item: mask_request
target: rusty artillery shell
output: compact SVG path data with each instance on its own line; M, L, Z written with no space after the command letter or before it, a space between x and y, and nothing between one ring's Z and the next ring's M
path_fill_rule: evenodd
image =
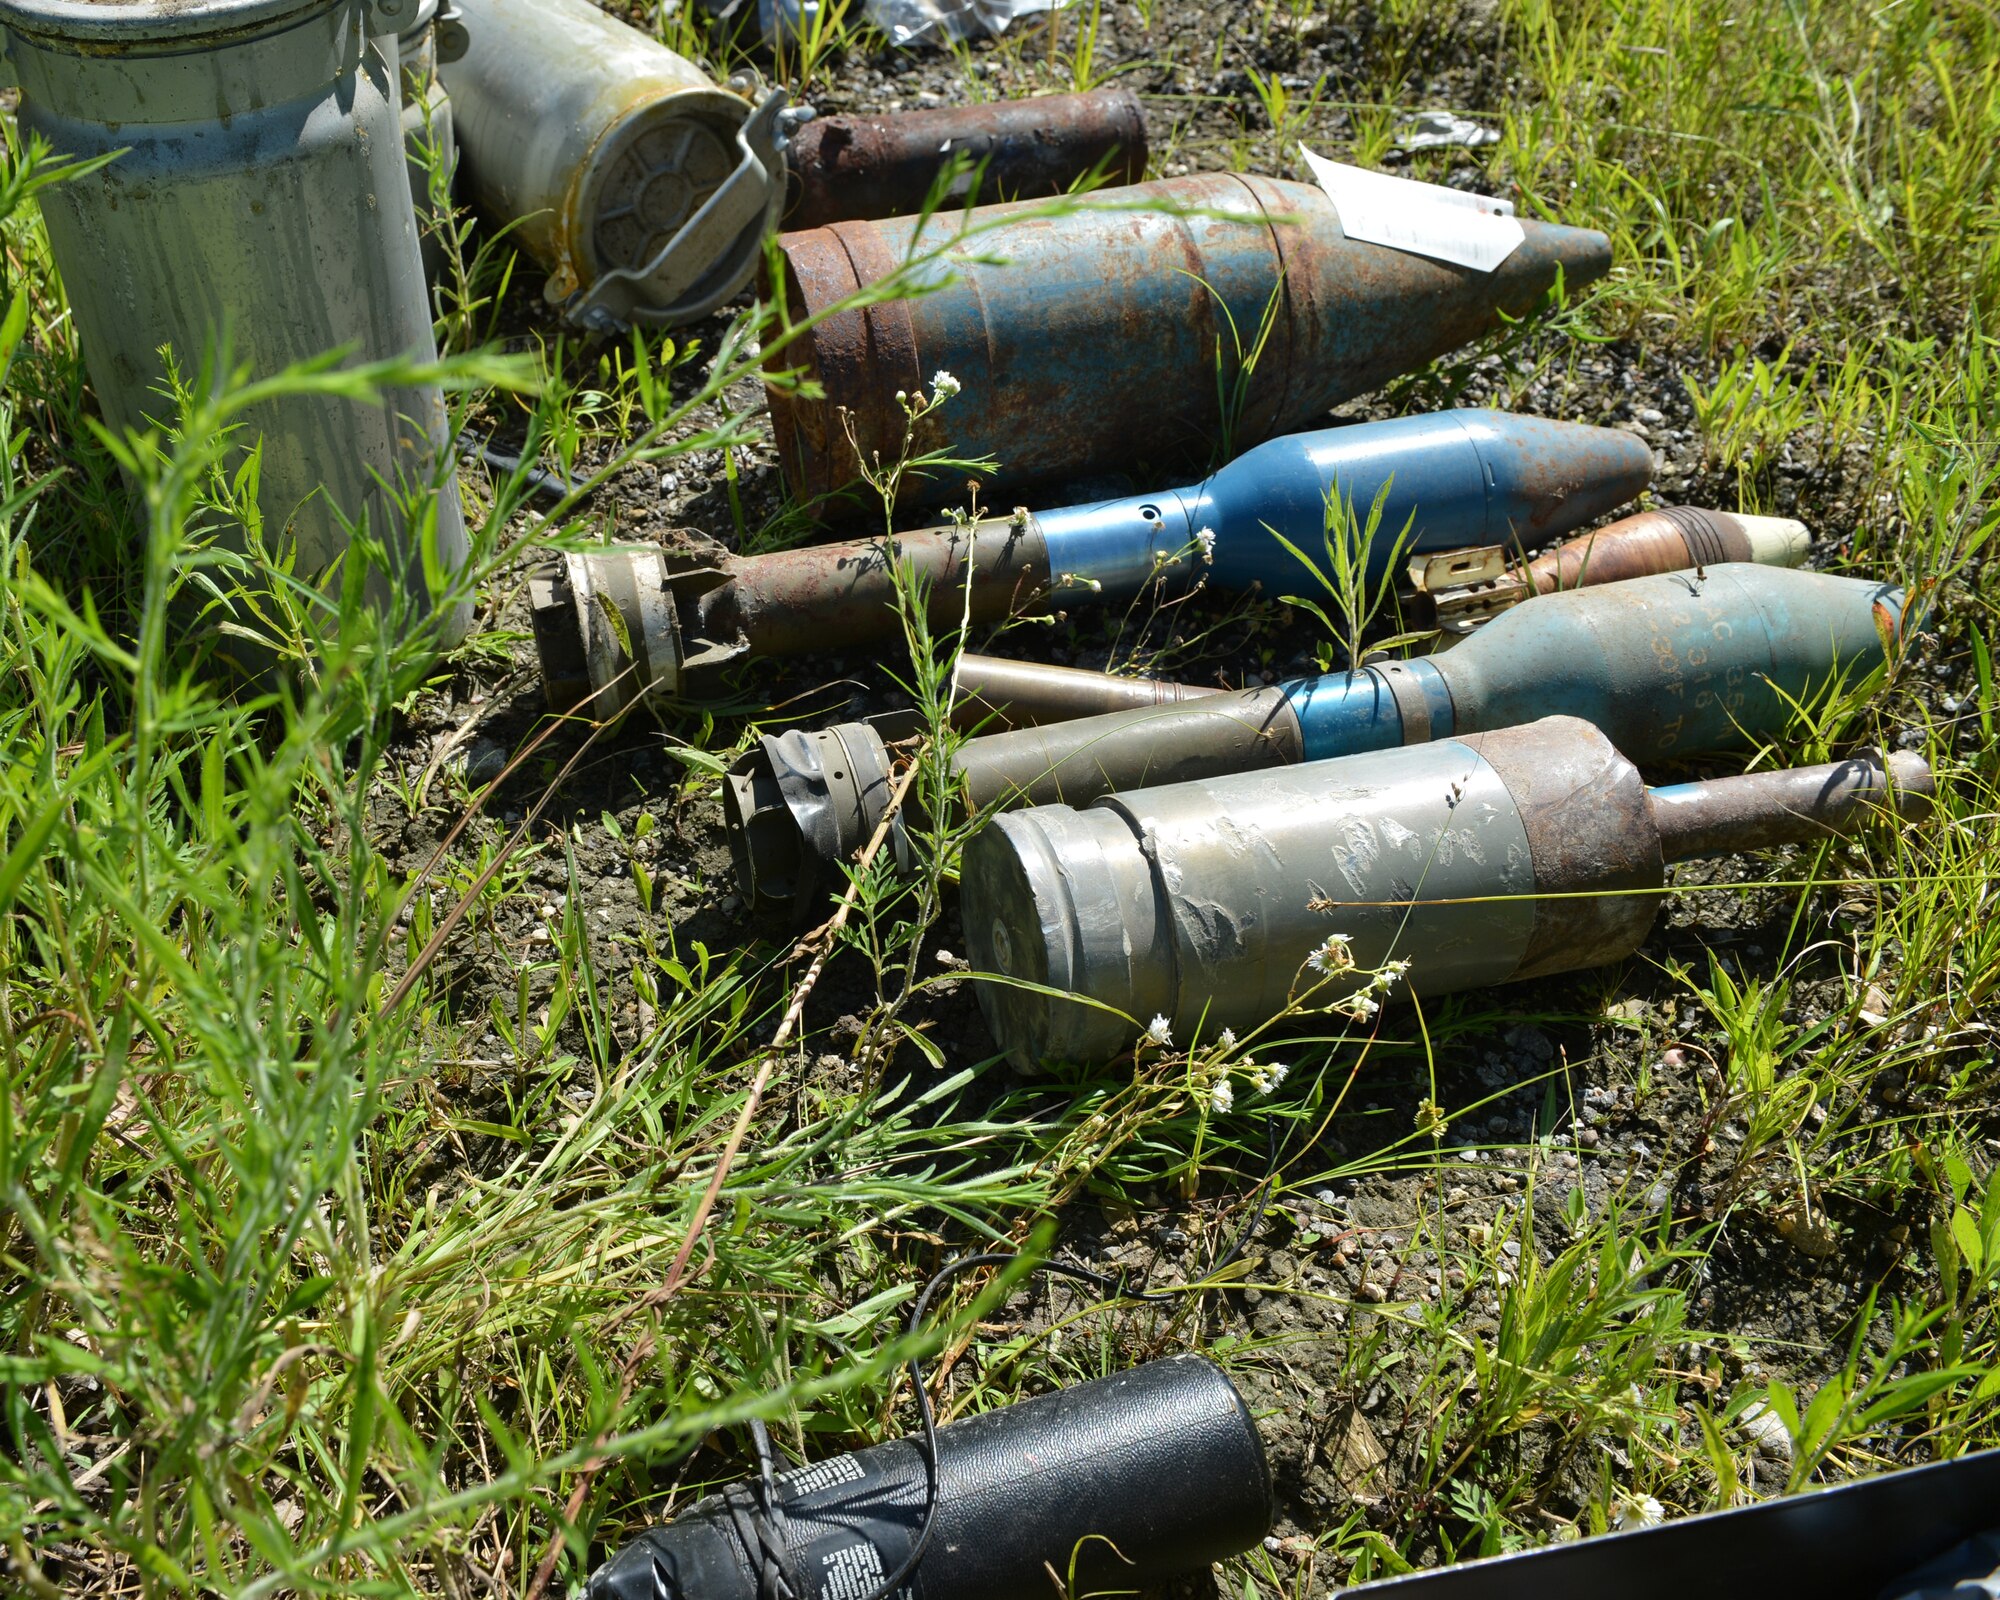
M770 403L780 458L796 498L806 502L843 488L873 452L890 461L902 450L905 416L895 394L923 390L937 368L960 379L964 395L936 413L917 443L999 460L995 492L1130 461L1135 440L1155 451L1206 454L1228 434L1237 448L1308 424L1333 407L1539 306L1560 270L1571 289L1598 278L1610 267L1610 241L1596 232L1528 221L1525 241L1491 274L1345 238L1333 202L1316 186L1246 175L1206 174L1098 192L1067 215L1010 217L1005 206L973 211L974 234L924 270L930 292L838 313L772 354L773 367L803 368L825 391L819 400L773 386ZM794 319L818 314L958 236L961 217L844 223L782 235L784 302ZM948 496L955 483L911 474L904 482L912 498ZM1270 309L1270 336L1248 357Z
M1636 514L1564 542L1555 549L1522 563L1502 544L1415 558L1409 564L1408 577L1418 596L1427 596L1437 625L1448 633L1465 634L1533 595L1733 562L1795 567L1803 563L1812 542L1805 525L1794 520L1686 507L1662 507Z
M1798 704L1812 702L1836 679L1877 670L1902 623L1902 591L1866 580L1754 565L1729 564L1552 595L1512 609L1445 654L969 739L954 757L965 814L1002 806L1085 804L1110 793L1428 742L1527 723L1554 710L1589 720L1637 762L1746 750L1783 733ZM764 740L733 768L724 803L746 899L814 897L873 831L889 792L890 757L874 728L850 722L822 733Z
M933 626L951 628L962 614L968 556L972 566L972 621L996 622L1049 588L1042 538L1031 522L983 525L977 540L955 529L873 540L717 560L714 564L675 566L658 546L634 546L568 554L532 575L528 599L550 709L565 713L586 704L594 716L611 719L651 695L671 701L685 692L689 682L749 656L801 654L877 641L899 628L893 560L909 564L925 582Z
M1302 993L1319 1005L1358 995L1357 1015L1404 988L1425 997L1599 965L1632 953L1650 931L1667 863L1693 854L1851 833L1872 815L1917 816L1927 811L1931 772L1919 758L1902 754L1648 792L1637 770L1594 725L1564 716L1424 746L1107 796L1086 810L1055 805L997 817L968 843L960 873L964 921L973 969L1013 981L978 986L993 1038L1019 1065L1104 1063L1132 1046L1149 1018L1163 1017L1178 1044L1266 1024ZM1406 960L1402 981L1371 984L1369 975Z
M942 172L956 159L974 163L957 177L941 200L948 206L976 197L987 201L1030 200L1063 193L1091 171L1102 170L1113 184L1136 184L1144 178L1148 152L1145 117L1136 95L1120 87L1082 93L878 115L855 114L817 118L798 131L788 150L789 185L782 225L791 230L814 229L837 222L915 215L931 198Z

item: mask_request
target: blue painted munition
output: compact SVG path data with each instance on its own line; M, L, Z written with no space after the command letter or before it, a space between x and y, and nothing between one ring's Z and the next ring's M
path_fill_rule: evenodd
M1370 577L1383 575L1407 526L1406 556L1482 543L1530 549L1622 505L1644 490L1651 477L1651 452L1644 442L1626 432L1487 410L1465 409L1289 435L1268 441L1193 486L1041 514L1036 519L1058 591L1069 600L1087 583L1121 596L1134 593L1166 566L1192 571L1200 561L1203 529L1213 533L1211 580L1224 589L1263 588L1274 595L1310 588L1313 581L1277 533L1319 562L1330 497L1337 494L1362 527L1378 492L1388 490L1370 560Z
M1785 731L1795 703L1809 703L1840 679L1855 681L1880 667L1902 624L1902 591L1866 580L1758 565L1733 563L1539 596L1507 610L1454 649L1431 657L973 738L955 756L965 813L1005 806L1089 803L1107 794L1462 737L1561 714L1592 723L1636 763L1750 748ZM893 783L889 753L870 725L849 723L815 734L765 740L733 768L723 797L739 874L751 901L788 901L816 885L873 832Z
M794 319L822 318L771 352L774 369L801 370L820 387L818 398L775 384L770 403L781 463L797 498L811 501L856 479L859 460L895 460L904 442L905 414L895 395L925 389L937 368L956 375L965 393L925 422L917 444L998 461L994 491L1009 505L1020 486L1116 467L1254 443L1314 423L1336 406L1540 306L1560 275L1571 291L1603 275L1612 261L1608 238L1591 230L1525 221L1523 242L1489 273L1346 237L1335 204L1318 186L1246 175L1201 174L1097 192L1066 215L1017 206L852 223L782 235L783 281L770 286ZM838 311L833 308L935 251L916 271L924 292ZM907 496L946 499L959 490L954 476L904 478Z
M1112 501L988 520L971 529L931 529L879 540L812 546L672 571L658 546L571 556L530 583L534 625L552 702L565 711L593 692L604 716L647 694L678 697L703 675L749 656L808 654L900 636L895 560L914 568L929 586L934 627L956 627L969 583L972 621L982 624L1065 605L1130 598L1152 581L1185 585L1201 574L1226 587L1264 586L1275 595L1311 590L1313 581L1272 530L1322 561L1328 498L1336 493L1364 515L1379 489L1390 487L1375 566L1381 570L1408 521L1412 554L1490 544L1531 547L1570 531L1637 495L1650 479L1651 453L1639 439L1620 431L1483 410L1461 410L1315 431L1271 440L1194 486ZM1204 530L1212 533L1212 566L1202 556Z

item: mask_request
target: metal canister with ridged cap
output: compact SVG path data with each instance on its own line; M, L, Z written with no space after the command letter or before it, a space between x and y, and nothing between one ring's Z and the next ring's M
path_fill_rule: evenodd
M710 79L699 67L586 0L462 0L463 53L438 69L452 102L465 177L480 208L513 227L512 236L550 271L545 293L573 321L593 328L673 324L707 314L749 283L784 200L783 91L771 90L757 102Z
M1849 833L1873 819L1926 813L1932 778L1922 758L1904 754L1648 789L1635 766L1592 724L1562 716L1428 745L1110 795L1087 809L1050 805L997 817L967 844L961 867L962 908L972 968L1005 980L977 986L993 1038L1019 1065L1104 1063L1131 1047L1149 1018L1162 1016L1181 1043L1268 1023L1300 995L1327 1004L1363 979L1315 975L1307 960L1339 935L1358 975L1406 960L1403 986L1426 997L1613 962L1637 949L1652 926L1668 862Z
M795 320L817 317L933 250L945 252L917 271L923 293L838 311L772 351L773 368L805 370L817 393L773 385L770 406L781 463L796 498L810 502L855 480L861 461L898 459L907 421L897 393L925 390L939 368L958 378L964 393L925 422L916 445L1000 462L991 489L1004 505L1020 486L1128 464L1137 441L1151 452L1205 455L1229 441L1235 449L1310 424L1337 405L1540 306L1559 275L1572 291L1609 270L1610 241L1599 232L1528 221L1523 242L1491 273L1346 238L1333 202L1318 186L1248 175L1204 174L1097 192L1063 215L982 206L971 213L841 224L782 235L783 283L769 286ZM911 500L955 495L959 479L911 473L901 481Z

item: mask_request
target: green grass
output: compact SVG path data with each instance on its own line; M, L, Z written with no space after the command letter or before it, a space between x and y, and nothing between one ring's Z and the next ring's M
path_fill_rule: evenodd
M1228 1578L1244 1596L1320 1595L1331 1582L1603 1528L1647 1495L1678 1515L1771 1490L1741 1418L1763 1404L1791 1435L1789 1487L2000 1442L2000 1188L1993 1176L2000 784L1993 663L2000 273L2000 16L1974 3L1504 0L1490 23L1420 0L1331 14L1359 40L1354 65L1280 86L1320 7L1275 0L1188 32L1159 1L1077 11L966 52L980 97L1175 67L1192 95L1225 63L1256 71L1244 117L1158 137L1161 161L1288 172L1281 141L1381 154L1402 111L1435 103L1457 21L1521 80L1507 103L1459 106L1503 133L1479 158L1528 213L1605 227L1619 250L1613 279L1507 354L1506 386L1568 385L1599 344L1633 348L1686 388L1713 468L1751 511L1773 507L1782 463L1804 464L1842 562L1928 587L1938 640L1898 667L1877 702L1820 714L1770 756L1803 760L1914 728L1945 783L1932 824L1762 863L1790 923L1775 975L1634 965L1562 990L1600 1055L1548 1068L1540 1135L1496 1150L1532 1203L1470 1227L1456 1218L1445 1135L1480 1126L1494 1099L1438 1065L1505 1032L1551 993L1474 995L1391 1017L1392 1037L1291 1042L1285 1084L1218 1112L1216 1052L1148 1054L1133 1071L1016 1086L929 1036L922 997L959 976L935 958L955 832L934 837L918 878L867 877L838 940L853 1030L812 1022L774 1059L767 1044L808 969L787 947L705 945L665 914L610 942L591 937L587 856L609 839L649 903L677 870L651 848L744 737L740 720L681 717L648 734L682 775L645 822L572 815L559 780L604 752L566 731L523 761L550 789L547 815L505 825L409 732L444 701L421 642L389 639L358 605L283 591L271 642L297 669L282 692L242 699L182 661L177 607L239 571L202 536L247 387L190 381L175 429L141 441L101 436L32 193L57 174L13 141L5 173L0 638L0 1584L27 1594L523 1593L552 1541L558 1590L623 1532L742 1470L753 1416L797 1454L821 1455L907 1427L900 1311L942 1254L988 1241L1022 1243L1081 1198L1115 1215L1192 1201L1225 1238L1261 1171L1266 1111L1282 1137L1278 1198L1290 1206L1343 1176L1402 1175L1417 1198L1377 1299L1303 1286L1347 1320L1314 1336L1341 1401L1376 1393L1387 1459L1372 1507L1334 1506L1283 1554L1252 1553ZM511 252L455 227L439 321L459 404L528 427L530 455L592 481L754 436L725 403L755 355L644 338L587 352L537 343L490 355ZM1648 1096L1650 1064L1672 1040L1704 1053L1707 1207L1660 1215L1629 1193L1593 1212L1561 1164L1580 1069ZM947 1417L1215 1335L1197 1297L990 1329L938 1389ZM1865 1224L1895 1250L1859 1257L1852 1312L1831 1348L1777 1349L1689 1312L1706 1270L1747 1236L1838 1249ZM479 499L472 593L493 617L515 596L525 548L600 537L595 517L500 481ZM933 726L918 794L939 793L951 648L912 614L909 683ZM769 1081L682 1281L662 1289L760 1067ZM782 65L797 87L822 86L869 45L851 11ZM1277 1382L1300 1352L1232 1321L1223 1358ZM451 980L460 957L509 970L512 983L466 1007ZM410 373L256 375L297 389L411 379ZM1972 664L1955 713L1926 685L1938 659ZM987 1308L964 1301L920 1348L956 1347ZM673 42L742 65L681 6ZM1412 404L1452 392L1465 363L1404 386ZM1678 899L1691 920L1745 893L1725 884ZM1242 1281L1293 1289L1266 1242ZM1337 655L1370 597L1336 591Z

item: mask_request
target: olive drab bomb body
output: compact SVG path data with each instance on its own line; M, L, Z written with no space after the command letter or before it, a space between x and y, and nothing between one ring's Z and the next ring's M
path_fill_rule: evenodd
M634 323L669 325L707 314L748 284L784 201L784 91L772 90L756 102L713 82L700 68L586 0L461 0L466 48L439 70L454 107L457 141L472 194L550 273L545 294L575 323L601 329Z
M1074 1558L1081 1593L1102 1593L1187 1572L1247 1549L1265 1535L1273 1515L1271 1484L1261 1441L1245 1403L1222 1371L1204 1357L1184 1354L958 1421L937 1432L936 1517L923 1555L897 1593L911 1600L1018 1600L1048 1591L1050 1570L1067 1576ZM586 1600L755 1600L779 1592L801 1600L858 1600L874 1592L904 1562L921 1530L927 1495L923 1446L907 1438L779 1473L772 1506L753 1484L734 1485L619 1550L589 1581Z
M1113 184L1136 184L1144 178L1148 151L1146 122L1138 98L1125 88L1109 87L1091 91L886 114L856 114L813 118L795 133L786 154L790 182L781 225L790 230L815 228L842 221L879 219L916 214L931 200L948 163L967 163L939 200L946 209L975 198L995 202L1062 194L1094 170Z
M658 548L569 556L531 580L531 610L553 707L567 712L582 696L563 688L579 662L599 695L596 713L610 716L648 693L675 699L715 670L750 657L802 654L901 637L893 558L913 568L928 588L934 627L955 627L970 588L971 619L977 626L1061 606L1116 602L1158 582L1172 587L1205 581L1283 594L1312 581L1277 535L1310 552L1321 550L1330 494L1366 507L1387 487L1376 575L1407 524L1412 553L1523 537L1537 544L1582 526L1640 494L1650 479L1651 453L1641 441L1621 431L1469 408L1291 435L1268 441L1192 487L983 521L968 529L945 528L674 567Z
M1333 201L1317 186L1247 175L1204 174L1097 192L1064 214L978 207L961 246L964 213L842 224L781 235L784 283L769 286L796 322L819 314L900 270L915 254L951 247L916 274L926 292L833 313L771 353L773 369L804 372L823 392L818 399L782 382L769 388L776 446L795 499L811 501L845 487L872 453L893 461L902 449L906 416L895 395L925 389L938 368L959 378L965 398L935 413L917 443L999 461L996 493L1127 463L1134 448L1206 455L1220 439L1248 445L1310 424L1337 405L1539 306L1559 275L1574 290L1609 270L1610 243L1601 232L1528 222L1524 241L1492 272L1480 272L1344 237ZM912 499L955 493L950 474L902 480ZM1255 344L1270 312L1270 333L1252 362L1239 353Z
M416 0L3 0L0 13L8 61L20 87L19 126L68 158L111 157L103 166L46 188L39 197L98 401L114 429L168 419L162 346L191 381L212 347L266 379L292 364L347 347L353 362L437 356L404 147L395 34L415 21ZM266 543L300 578L318 582L349 550L348 526L364 518L388 552L389 571L369 574L370 600L417 623L435 616L425 552L407 526L394 489L438 483L430 557L436 571L454 574L468 556L460 505L446 462L447 416L441 391L431 386L390 391L381 402L300 394L271 400L246 415L243 444L262 443L257 495ZM437 619L446 644L463 633L468 609Z
M1781 734L1795 711L1842 677L1858 678L1880 667L1902 623L1902 591L1861 579L1755 565L1731 564L1546 595L1502 613L1456 647L1435 656L971 738L954 755L962 810L1089 801L1114 792L1391 748L1525 723L1558 711L1590 721L1640 763L1743 750ZM751 904L816 906L838 869L873 833L892 789L891 761L878 733L866 723L843 723L822 732L766 738L737 761L726 782L723 804L740 881Z
M996 1041L1018 1064L1106 1062L1132 1046L1146 1017L1163 1016L1181 1041L1265 1024L1303 991L1325 1004L1395 960L1409 963L1401 983L1424 997L1614 962L1637 949L1652 927L1666 864L1695 856L1851 833L1873 816L1923 814L1932 780L1920 757L1901 755L1647 789L1637 769L1594 725L1562 716L1428 745L1127 792L1082 808L1047 806L997 817L968 842L960 869L963 914L973 969L1008 981L979 984L980 1002ZM1334 975L1318 993L1309 960L1338 935L1357 978Z

